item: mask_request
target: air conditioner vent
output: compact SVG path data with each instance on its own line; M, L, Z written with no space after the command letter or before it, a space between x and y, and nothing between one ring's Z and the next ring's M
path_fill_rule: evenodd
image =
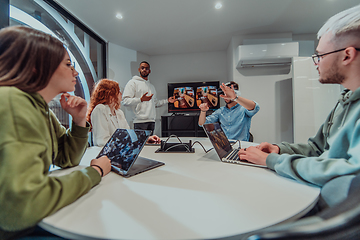
M298 42L291 42L287 43L278 43L268 44L246 45L240 45L238 48L238 54L239 58L238 61L237 68L264 67L281 66L290 66L292 62L292 57L299 56L299 46Z

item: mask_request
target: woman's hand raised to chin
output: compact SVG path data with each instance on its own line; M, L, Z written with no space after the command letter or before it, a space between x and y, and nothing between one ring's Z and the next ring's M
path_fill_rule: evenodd
M61 96L60 102L61 106L65 111L71 115L73 120L75 124L79 126L86 127L86 119L87 107L87 103L83 98L71 95L68 93L63 93Z

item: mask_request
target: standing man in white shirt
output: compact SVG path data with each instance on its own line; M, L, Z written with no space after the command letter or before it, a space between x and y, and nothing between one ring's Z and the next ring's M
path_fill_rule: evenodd
M122 104L125 106L130 106L135 115L133 122L134 122L134 129L138 129L149 130L153 131L155 128L156 111L155 110L156 107L160 107L169 102L173 103L175 99L171 97L167 99L157 100L156 95L156 91L154 87L147 78L151 72L149 63L143 60L140 64L138 69L140 76L135 76L127 83L123 92L123 99Z

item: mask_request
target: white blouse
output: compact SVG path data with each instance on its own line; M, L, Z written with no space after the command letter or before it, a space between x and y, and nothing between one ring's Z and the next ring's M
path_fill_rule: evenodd
M91 117L93 144L96 146L104 146L115 131L119 128L126 129L130 128L125 118L123 111L119 109L115 111L115 115L112 114L109 105L99 104L92 110Z

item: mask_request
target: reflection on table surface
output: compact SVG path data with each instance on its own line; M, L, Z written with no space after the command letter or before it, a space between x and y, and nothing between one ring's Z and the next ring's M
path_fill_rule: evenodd
M272 170L220 162L214 150L206 154L200 145L194 144L195 153L154 153L159 146L145 146L139 156L165 162L164 166L154 169L126 179L112 172L103 178L99 185L75 202L43 220L39 225L51 232L67 238L83 238L90 237L102 239L210 239L234 236L265 227L302 216L311 208L318 198L319 192L318 188L307 186L277 175ZM88 165L102 148L92 147L87 150L80 165ZM180 138L185 142L199 140L207 150L212 147L209 139L199 138ZM74 169L68 169L53 172L54 175L68 173ZM247 147L255 144L241 141L242 147ZM172 142L179 141L172 138ZM79 165L76 169L84 167Z

